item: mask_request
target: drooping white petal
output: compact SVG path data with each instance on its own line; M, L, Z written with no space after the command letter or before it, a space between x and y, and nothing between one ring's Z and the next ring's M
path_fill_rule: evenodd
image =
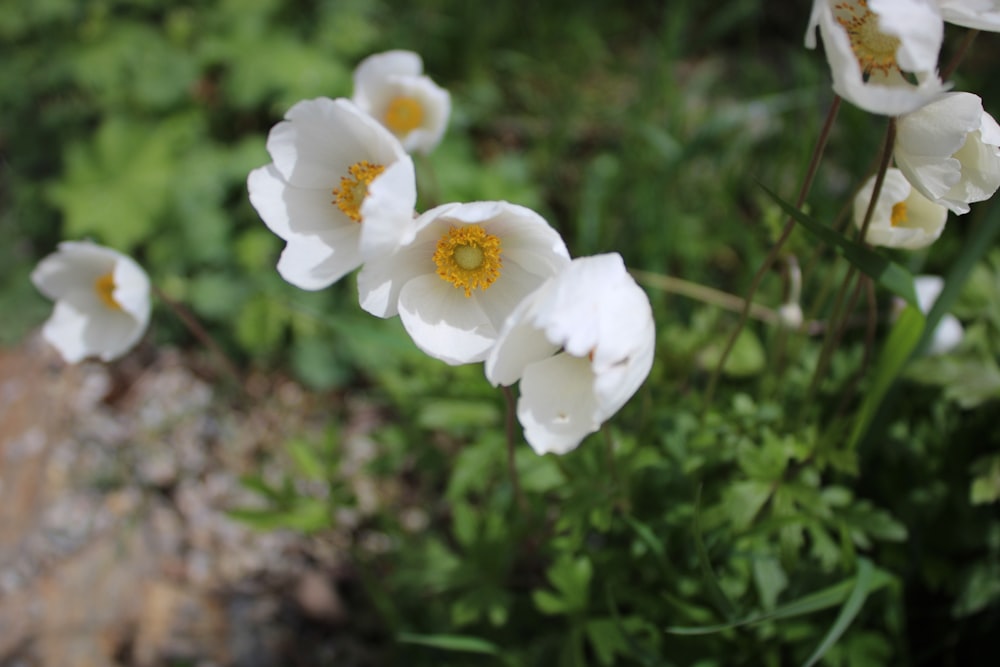
M50 299L56 300L80 288L81 284L91 285L101 276L112 271L116 260L121 255L110 249L88 242L64 241L59 244L58 251L42 259L31 274L31 279L37 289Z
M986 31L1000 32L1000 0L937 0L943 19L947 22L964 27Z
M417 196L414 166L409 156L403 156L390 166L368 186L368 195L360 208L363 221L360 238L360 251L363 258L376 257L394 252L401 246L410 243L415 237L416 229L413 206Z
M932 355L944 354L957 347L964 337L964 329L959 320L953 315L946 313L941 318L932 336L931 342L927 350L927 354ZM933 308L944 286L944 280L940 276L930 275L922 275L915 278L914 285L920 310L926 314Z
M887 171L883 186L866 233L865 241L874 245L906 249L917 249L925 247L934 242L943 231L948 212L946 208L930 201L912 187L900 170L891 168ZM874 189L875 179L873 175L857 194L854 201L854 220L857 227L861 228Z
M376 316L384 318L392 317L398 314L399 293L404 285L415 277L433 272L434 266L432 259L436 244L436 239L428 238L419 243L415 242L396 253L379 258L375 258L365 263L357 277L360 305L366 311Z
M423 65L421 57L415 52L403 50L392 50L368 56L355 68L353 75L354 87L354 100L361 106L365 104L371 104L371 97L378 94L382 83L390 76L420 76L423 71Z
M897 165L914 187L925 196L959 214L967 213L972 203L990 198L1000 186L1000 127L990 115L984 112L981 99L972 93L958 92L945 95L920 109L899 118L894 154Z
M598 407L591 389L594 382L594 373L586 359L560 353L527 366L520 382L520 395L517 406L517 416L524 430L525 439L538 454L564 454L576 448L587 435L598 430L601 424Z
M362 259L358 245L359 229L350 227L337 227L321 236L292 236L287 239L287 243L279 259L277 270L284 280L301 289L313 291L324 289L361 265Z
M577 259L530 294L508 317L487 359L485 371L492 384L510 384L521 378L521 397L517 409L527 438L538 451L564 452L575 447L584 436L618 411L639 388L651 370L655 349L655 328L648 298L629 275L619 254L609 254ZM550 356L561 347L564 352Z

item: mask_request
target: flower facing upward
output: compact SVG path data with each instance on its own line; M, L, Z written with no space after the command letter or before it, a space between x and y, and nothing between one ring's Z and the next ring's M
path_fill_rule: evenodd
M411 51L395 50L370 56L360 63L354 71L354 102L364 111L378 120L399 139L407 151L428 153L440 142L448 123L451 107L450 94L422 73L423 65L419 55Z
M896 164L913 186L928 198L947 207L956 214L966 214L970 209L969 204L990 198L1000 186L1000 125L983 109L981 98L971 93L957 92L947 94L912 113L901 116L898 121L894 155Z
M942 233L948 214L947 209L929 200L912 187L900 170L889 168L887 173L864 240L876 246L909 249L923 248L934 242ZM861 228L874 188L875 178L873 175L857 194L854 201L854 220L857 227Z
M654 358L655 332L649 299L627 272L619 254L606 254L577 259L526 298L506 321L485 363L486 376L495 385L509 385L520 380L520 396L516 409L528 443L539 453L563 454L577 447L585 436L593 432L623 406L647 377Z
M987 31L1000 32L1000 0L937 0L944 21L969 28Z
M945 90L937 74L937 61L943 38L943 23L937 7L932 0L814 0L806 41L807 48L815 48L815 29L819 29L832 74L834 90L844 98L861 108L874 113L896 115L914 110Z
M357 277L361 304L365 310L380 317L399 315L406 330L423 351L450 364L460 364L484 360L506 317L527 294L570 262L568 252L560 236L540 215L524 207L500 201L442 205L423 214L417 221L418 230L414 241L394 254L369 260Z
M123 355L137 343L147 328L151 308L149 296L150 284L147 275L134 260L114 250L88 242L62 242L56 252L43 259L31 274L32 283L46 296L56 302L53 313L43 327L43 337L56 348L67 363L76 363L88 357L97 357L107 362Z
M416 191L414 166L397 139L349 100L320 98L296 103L268 135L267 148L273 162L250 173L248 180L249 199L267 226L287 243L276 268L286 281L301 288L312 290L325 288L361 264L369 256L391 252L413 238Z

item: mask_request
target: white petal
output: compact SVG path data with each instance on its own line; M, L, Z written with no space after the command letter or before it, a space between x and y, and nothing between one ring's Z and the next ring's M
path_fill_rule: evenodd
M282 278L291 284L306 290L318 290L327 287L361 265L362 259L358 248L359 226L335 228L322 236L290 236L278 262L277 269Z
M491 286L484 290L475 290L469 298L474 299L478 302L480 308L489 318L498 331L503 325L505 320L524 299L543 283L543 277L523 269L520 265L508 262L501 268L501 274ZM456 291L462 291L458 288L451 287Z
M432 259L436 246L437 240L432 238L409 246L391 255L374 258L365 263L358 275L358 285L360 304L364 310L376 316L384 318L395 316L398 312L399 293L404 285L417 276L434 273L435 267Z
M937 0L941 13L945 21L957 25L969 28L987 31L1000 32L1000 0Z
M489 318L481 309L475 299L466 297L463 291L458 290L435 275L421 275L407 282L400 291L399 303L399 315L404 326L417 346L426 353L453 365L481 361L485 359L496 338L497 332Z
M67 302L57 302L51 315L44 325L42 331L43 338L55 348L67 363L77 363L94 353L85 346L83 334L88 320L88 315L75 308Z
M87 241L66 241L59 244L57 252L51 254L41 260L31 274L31 279L36 288L49 298L55 300L60 298L84 285L91 286L98 278L113 271L116 262L122 255L116 251Z
M113 273L114 289L112 295L113 300L132 318L141 335L148 325L151 311L150 294L150 282L146 273L134 260L129 257L122 255L116 262Z
M925 314L930 311L944 287L944 280L940 276L930 275L917 276L914 280L914 285L920 310Z
M964 337L964 328L958 319L954 316L950 314L943 315L934 331L930 345L927 351L929 355L945 354L959 345Z
M538 454L554 453L564 454L576 448L585 436L599 429L601 422L597 415L598 410L593 393L594 376L588 361L562 353L526 366L520 385L520 396L517 407L518 418L523 427L526 440Z
M505 322L496 342L485 362L485 375L494 386L500 385L509 386L519 380L528 364L541 360L552 355L559 350L560 345L549 341L542 329L535 326L531 320L532 311L539 298L539 291L552 286L551 281L527 297L517 306Z
M362 220L360 246L362 257L369 258L394 252L401 246L413 241L416 231L413 207L417 196L414 166L410 157L405 154L370 183L360 210Z
M372 95L377 93L382 84L388 77L396 75L409 76L418 76L422 73L423 65L420 57L416 52L401 50L393 50L372 55L363 60L356 68L353 75L354 83L354 101L367 112L370 112L370 100Z

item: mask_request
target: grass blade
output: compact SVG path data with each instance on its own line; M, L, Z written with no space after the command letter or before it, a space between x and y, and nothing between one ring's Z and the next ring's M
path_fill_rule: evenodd
M870 561L859 557L859 568L855 580L855 584L836 619L825 637L804 665L804 667L811 667L816 664L839 639L853 621L862 608L871 588L874 572L874 567Z

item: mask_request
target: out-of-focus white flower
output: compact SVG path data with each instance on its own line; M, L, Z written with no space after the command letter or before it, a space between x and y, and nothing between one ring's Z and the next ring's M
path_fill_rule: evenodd
M394 50L373 55L362 61L354 71L354 101L364 111L378 120L394 134L407 151L429 153L439 143L447 127L451 109L450 94L423 74L423 64L419 55L411 51Z
M521 206L500 201L445 204L426 212L417 221L418 230L414 241L393 255L375 258L367 262L358 276L361 307L378 317L390 317L398 313L404 326L419 348L428 354L453 365L484 360L505 319L525 296L570 262L568 252L559 234L536 212Z
M938 0L937 3L940 9L943 19L947 22L969 28L987 31L1000 32L1000 0Z
M276 268L287 282L307 290L323 289L360 265L366 258L391 252L414 237L415 175L411 158L392 134L349 100L320 98L296 103L268 135L267 149L274 162L250 172L248 183L249 199L269 229L287 242Z
M939 321L932 336L931 342L926 351L928 355L944 354L957 347L964 337L964 328L958 319L950 313L944 313ZM930 312L944 287L944 281L941 277L933 275L921 275L914 278L914 285L920 310L925 314ZM902 300L897 298L894 303L897 312L902 310L907 305Z
M43 327L43 337L56 348L67 363L76 363L88 357L97 357L107 362L123 355L137 343L147 328L151 307L149 295L150 285L147 274L134 260L112 249L86 241L76 242L61 242L57 251L43 259L31 274L32 283L47 297L55 301L54 311Z
M655 331L649 299L627 272L621 256L616 253L578 258L522 301L505 323L484 367L488 378L493 385L509 385L520 380L520 396L516 410L527 440L536 452L563 454L576 448L586 435L594 432L627 402L647 377L652 366L655 344Z
M935 97L945 89L937 73L937 64L943 37L943 23L937 5L931 0L814 0L806 41L807 48L815 48L815 31L818 26L831 70L835 92L858 107L877 114L896 115L912 111Z
M926 247L935 241L943 231L948 213L946 208L930 201L911 186L900 170L891 168L887 172L864 240L874 245L894 248L915 249ZM861 228L874 188L875 176L872 176L857 194L854 201L854 220L857 227Z
M969 204L990 198L1000 186L1000 127L994 118L983 110L981 98L971 93L957 92L947 94L921 108L898 119L894 156L897 165L912 185L926 197L947 207L956 214L966 214L970 209Z

